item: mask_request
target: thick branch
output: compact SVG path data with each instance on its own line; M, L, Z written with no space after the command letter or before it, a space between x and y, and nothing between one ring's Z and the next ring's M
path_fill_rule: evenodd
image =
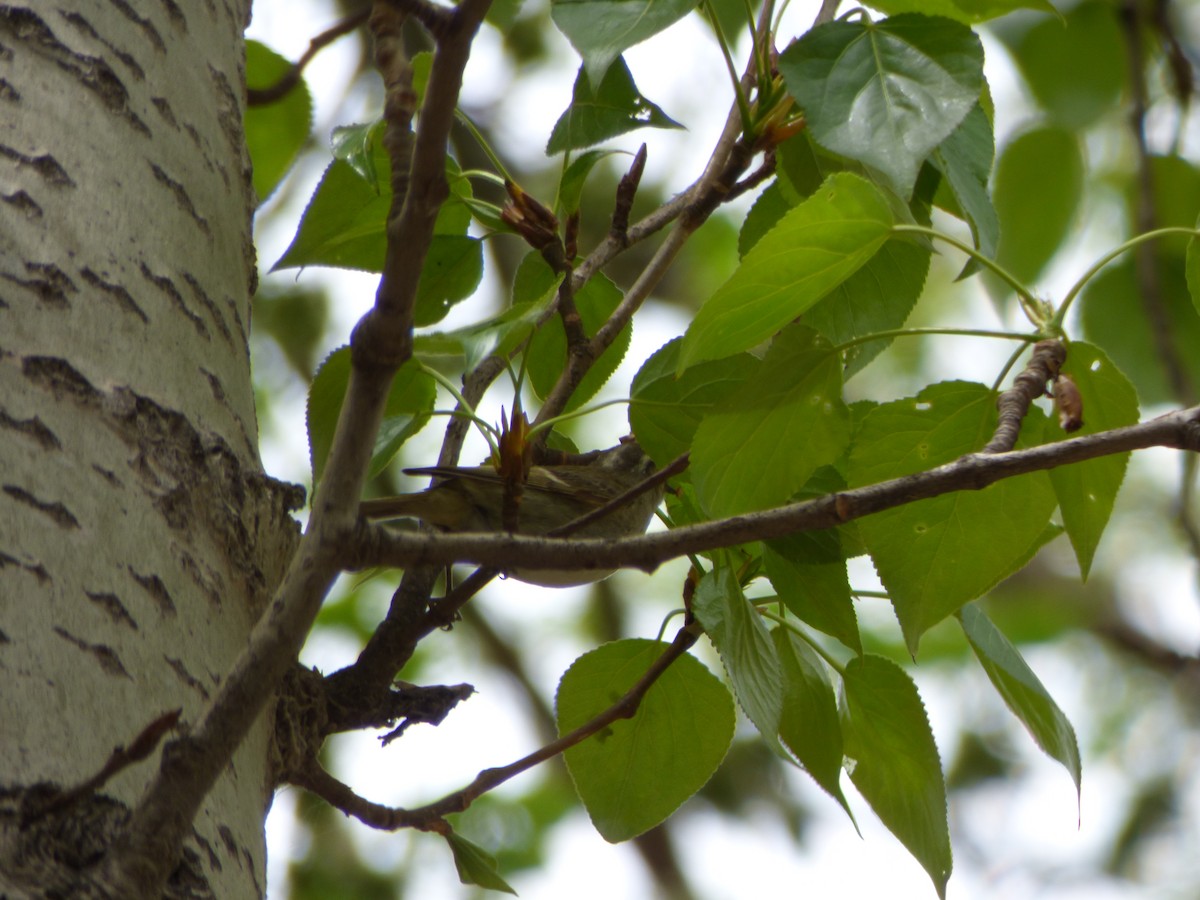
M651 571L666 560L749 541L775 538L797 532L822 529L916 501L964 490L980 490L1000 480L1109 455L1155 446L1200 451L1200 406L1130 426L1009 453L969 455L929 471L845 491L810 501L635 538L565 540L517 535L447 534L398 534L363 523L344 548L347 567L447 565L458 561L503 569L532 565L544 569L552 562L563 569L630 567Z

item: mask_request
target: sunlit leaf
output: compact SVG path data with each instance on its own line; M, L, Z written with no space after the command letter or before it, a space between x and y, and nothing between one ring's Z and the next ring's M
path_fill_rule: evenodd
M894 220L891 206L875 187L856 175L842 173L831 176L813 195L789 211L748 252L730 279L702 306L687 330L678 365L680 371L701 360L718 358L755 347L803 313L867 262L886 241Z

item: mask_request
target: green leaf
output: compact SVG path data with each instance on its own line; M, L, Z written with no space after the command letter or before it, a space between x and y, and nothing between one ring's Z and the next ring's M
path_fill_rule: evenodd
M1129 79L1126 45L1117 11L1107 2L1082 2L1068 9L1062 17L1037 21L1027 28L1000 26L996 33L1007 45L1030 91L1055 124L1077 132L1117 109Z
M564 753L566 764L581 799L599 833L610 843L630 839L662 822L707 782L726 754L734 732L735 714L732 699L726 687L694 657L686 654L673 663L648 691L633 719L622 719ZM668 645L649 640L624 640L604 645L578 658L561 678L556 699L558 731L566 735L608 708L637 682Z
M552 0L551 15L554 22L581 55L588 77L593 85L600 83L606 73L611 72L610 65L627 49L658 33L683 17L698 5L698 0Z
M842 721L847 768L852 781L888 829L908 848L932 879L940 897L944 897L952 863L948 829L945 785L937 749L921 699L914 683L900 667L885 658L871 655L853 658L844 670Z
M461 883L468 885L475 885L486 889L500 891L516 895L516 891L511 888L499 874L495 858L481 847L452 831L444 836L452 852Z
M740 706L767 742L779 752L778 737L783 709L783 682L774 642L756 609L745 597L731 568L723 565L705 574L696 589L692 604L693 612L720 655Z
M542 295L531 294L528 298L514 304L499 316L452 331L427 333L415 336L414 353L424 362L440 369L451 367L458 371L474 369L479 362L493 354L506 356L528 337L556 299L560 276L544 287Z
M993 197L1000 225L998 261L1022 282L1029 284L1041 273L1067 236L1082 194L1083 165L1078 138L1069 131L1051 127L1041 127L1028 131L1011 141L1004 149L997 161ZM1008 294L1012 289L989 277L993 290Z
M380 172L377 167L381 161L377 156L377 152L382 146L381 138L384 124L381 119L370 123L336 127L332 130L330 144L334 159L347 163L357 175L369 184L373 191L378 193Z
M1047 755L1061 763L1071 775L1078 793L1081 783L1081 765L1077 740L1073 727L1018 651L975 604L968 604L959 611L958 618L964 632L982 667L1008 707L1026 727L1037 744Z
M1170 227L1195 228L1197 224L1197 212L1200 208L1200 169L1191 161L1178 155L1150 156L1148 161L1153 189L1153 205L1156 227ZM1135 170L1129 170L1115 174L1124 176L1128 234L1137 234L1141 229L1137 222L1139 204L1142 200L1143 189ZM1166 258L1183 257L1192 239L1185 235L1168 235L1157 238L1154 243L1157 253Z
M770 184L758 197L747 214L738 236L738 258L743 258L765 234L769 232L795 204L786 196L777 179Z
M779 660L783 683L784 702L780 727L780 737L784 744L821 788L839 803L854 823L854 818L840 785L843 756L843 742L836 698L825 665L811 647L787 628L775 627L771 633Z
M930 264L931 252L928 247L900 237L890 239L858 270L818 302L802 316L801 321L819 332L835 345L863 335L902 327L915 306L924 287ZM891 340L877 340L849 347L844 355L846 379L858 372L891 344Z
M1126 257L1090 280L1081 295L1083 331L1089 341L1104 348L1113 361L1135 386L1143 405L1180 401L1166 378L1162 355L1150 325L1143 292L1132 258ZM1200 384L1200 355L1192 351L1200 344L1200 316L1186 285L1183 261L1178 256L1157 259L1158 298L1168 326L1166 330L1178 359L1192 384Z
M1185 261L1185 277L1194 308L1200 313L1200 251L1197 247L1196 237L1188 239Z
M244 119L246 144L253 166L253 186L260 203L270 195L290 168L309 136L312 124L312 98L306 82L302 78L285 96L268 104L247 107ZM247 40L246 45L246 84L249 89L263 89L274 85L293 66L290 62L257 41Z
M755 347L806 311L868 261L886 241L894 221L891 207L881 193L866 180L846 172L828 177L819 190L783 216L776 225L753 246L734 273L700 309L686 332L678 366L679 372L701 360L722 357Z
M630 425L644 451L661 467L690 449L697 427L707 413L757 369L760 361L746 353L694 365L676 376L681 339L675 339L660 348L644 363L632 382L629 412Z
M1036 10L1058 15L1057 10L1048 0L869 0L868 6L890 15L909 12L950 18L966 24L977 24L1022 9Z
M567 150L587 147L643 127L674 128L682 127L654 104L641 95L624 60L619 58L608 70L597 88L593 88L581 67L575 82L571 104L555 124L546 148L547 156Z
M915 656L920 637L925 631L1023 566L1045 529L1056 502L1047 474L1039 472L1000 481L981 491L962 491L908 504L860 519L860 532L898 616L909 652ZM928 470L980 449L990 438L996 424L995 394L984 386L962 382L948 382L929 386L916 397L880 405L866 415L856 433L847 471L848 484L854 488Z
M561 318L556 316L545 323L533 336L527 352L527 372L530 384L540 398L546 397L558 380L567 363L567 341ZM591 337L606 321L622 300L622 292L601 272L592 277L573 297L586 334ZM580 408L597 393L619 365L628 349L632 334L632 320L586 373L563 410L567 412ZM515 277L514 298L540 295L556 286L561 280L537 252L531 251L523 260Z
M860 655L862 648L840 535L837 530L798 533L767 542L763 554L767 574L778 595L790 612L802 621L835 638Z
M791 326L777 336L760 367L721 401L701 420L693 440L690 471L700 500L711 516L718 517L782 505L801 488L818 468L840 458L850 440L849 413L841 397L841 362L825 340L804 326Z
M877 169L900 196L909 196L924 158L954 130L978 100L983 84L983 49L978 37L966 25L947 19L905 13L876 23L868 20L827 22L811 30L781 53L778 66L790 92L804 110L808 129L818 144Z
M995 259L1000 231L999 219L987 189L994 156L994 139L991 123L980 106L976 105L959 126L936 150L934 159L944 175L958 207L958 212L970 226L976 247L984 256ZM972 260L966 266L960 278L976 270L979 264Z
M1111 514L1130 454L1120 453L1050 470L1050 479L1055 491L1064 524L1079 563L1083 580L1087 579L1094 553ZM1073 379L1083 399L1083 427L1072 435L1057 431L1062 438L1096 433L1134 424L1139 420L1139 413L1136 392L1133 386L1098 347L1081 341L1072 341L1063 371Z
M420 369L415 361L410 360L397 372L388 396L383 419L371 458L368 477L373 477L389 462L403 443L425 425L431 413L436 394L436 387L432 379ZM322 476L349 380L351 364L349 347L342 347L330 354L318 370L309 389L307 409L307 421L314 490Z
M601 160L619 152L614 150L590 150L582 153L572 160L563 173L559 185L557 205L564 218L579 211L582 193L587 179L593 169Z
M416 296L414 316L416 326L425 326L441 321L454 305L471 296L483 276L483 258L482 241L476 238L450 234L434 234L424 262Z
M327 168L304 213L294 240L271 270L317 265L381 272L386 254L386 221L392 200L389 159L381 138L382 130L369 125L362 125L335 135L335 154L341 154ZM470 185L453 160L447 157L446 174L452 193L440 209L434 234L464 237L470 220Z

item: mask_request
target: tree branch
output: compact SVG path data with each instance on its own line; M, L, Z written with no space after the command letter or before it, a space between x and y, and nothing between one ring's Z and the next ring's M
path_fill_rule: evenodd
M786 506L634 538L567 540L508 534L399 534L361 522L357 532L343 547L345 564L351 569L379 566L445 565L458 562L501 568L536 566L545 569L550 561L564 570L627 567L651 571L668 559L751 541L775 538L798 532L823 529L912 502L964 490L980 490L1000 480L1109 455L1156 446L1200 451L1200 406L1175 412L1139 424L1008 453L968 455L935 469Z

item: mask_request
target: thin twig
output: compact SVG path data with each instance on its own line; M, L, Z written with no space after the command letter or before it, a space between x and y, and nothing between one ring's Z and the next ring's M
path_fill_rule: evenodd
M529 567L546 568L549 561L562 570L607 569L625 567L651 571L666 560L751 541L776 538L799 532L829 528L877 512L953 492L982 489L1004 479L1109 455L1156 446L1200 451L1200 407L1194 407L1134 425L1001 454L972 453L934 469L782 507L636 537L605 539L561 539L509 534L399 534L362 522L356 535L343 546L344 564L351 568L464 563L505 568Z
M469 785L433 803L411 810L387 807L366 800L329 774L314 759L306 770L296 775L296 783L319 795L332 805L372 827L384 830L407 828L444 833L449 829L445 816L465 810L478 798L514 777L560 754L620 720L634 716L647 692L664 672L693 646L702 632L690 624L680 630L673 641L628 691L595 717L567 734L510 764L482 771Z
M274 84L263 88L247 88L247 105L252 107L270 104L280 100L298 85L303 71L310 61L323 49L334 41L364 24L369 16L370 6L346 17L312 39L307 50Z
M998 422L993 437L983 449L982 453L1001 453L1010 451L1015 446L1022 422L1033 401L1045 395L1047 383L1058 377L1060 369L1066 358L1066 348L1060 340L1052 339L1041 341L1035 344L1029 360L1023 370L1014 380L1012 387L997 398Z

